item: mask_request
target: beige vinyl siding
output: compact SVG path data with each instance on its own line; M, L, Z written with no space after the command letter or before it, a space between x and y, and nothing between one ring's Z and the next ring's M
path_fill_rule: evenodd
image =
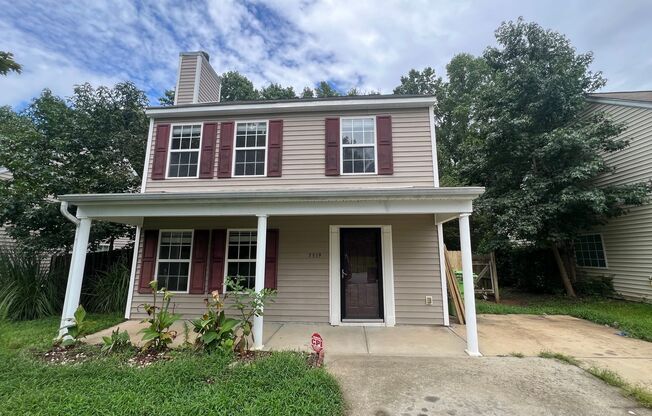
M265 317L266 321L287 322L320 322L325 323L329 321L329 225L392 225L392 232L396 317L397 324L443 324L443 310L438 255L438 239L433 217L428 215L393 216L331 216L309 217L269 217L268 227L279 229L278 290L277 300L266 308ZM145 221L145 228L184 228L205 229L228 228L256 228L256 218L223 218L174 219L149 219ZM187 318L198 316L204 311L203 300L207 295L174 294L175 309ZM138 261L132 307L132 318L143 317L143 310L137 310L138 305L151 301L151 296L137 293L138 281L140 277L140 261ZM425 305L425 296L433 296L434 305ZM311 257L308 253L322 253L316 258ZM139 247L139 260L142 255L142 247Z
M612 277L616 291L627 298L652 301L652 203L638 207L633 207L626 215L611 220L604 226L596 227L594 231L602 234L607 262L607 268L579 268L591 276L607 275ZM631 184L652 180L652 109L616 105L592 103L589 111L603 111L614 121L625 124L628 129L621 135L629 140L630 145L623 150L605 156L606 162L616 170L612 173L606 174L597 179L597 183L602 186Z
M193 103L195 81L198 57L195 55L190 55L188 56L181 56L178 85L175 92L176 96L176 105Z
M220 81L207 60L201 58L202 66L200 76L200 82L198 94L198 102L204 103L209 102L218 102L220 98Z
M192 179L180 178L161 180L151 180L153 154L148 161L146 192L206 192L223 190L286 189L290 186L295 189L316 188L337 188L348 187L352 188L418 186L433 187L433 172L432 147L428 108L395 110L381 113L361 111L345 111L337 113L305 113L277 115L273 114L248 117L240 117L166 120L165 123L196 122L209 122L276 119L283 119L283 139L282 177ZM372 115L392 114L394 175L357 175L325 176L325 117ZM215 157L215 173L216 171L219 157Z

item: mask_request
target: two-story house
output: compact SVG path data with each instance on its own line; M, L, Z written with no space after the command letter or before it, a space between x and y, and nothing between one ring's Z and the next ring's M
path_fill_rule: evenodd
M153 279L175 293L176 310L188 318L201 316L205 307L203 300L212 291L226 292L225 278L234 278L253 289L276 288L276 300L265 308L264 321L389 326L400 324L449 325L446 282L443 267L442 223L459 217L465 286L473 287L469 221L473 201L484 189L439 187L433 109L434 97L389 95L272 101L220 102L220 81L204 52L181 53L175 106L147 108L150 124L141 193L125 194L62 195L62 213L78 224L62 322L62 334L78 304L88 234L93 220L110 221L138 226L126 318L140 318L144 313L137 306L152 299L149 284ZM469 355L478 355L473 289L465 290ZM263 316L254 320L254 343L262 348ZM68 204L78 207L74 218L68 211Z

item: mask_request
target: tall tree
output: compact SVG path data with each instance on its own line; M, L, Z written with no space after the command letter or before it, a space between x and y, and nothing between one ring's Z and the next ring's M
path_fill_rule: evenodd
M406 76L401 76L400 80L401 84L394 89L394 94L411 95L434 95L440 87L442 83L441 77L436 76L435 70L429 66L420 71L415 69L411 69Z
M163 96L159 97L158 100L160 105L165 106L170 106L174 105L175 99L175 89L173 88L171 89L166 89Z
M338 96L340 95L338 91L333 88L327 81L321 81L317 86L315 89L315 93L316 97L321 98Z
M0 51L0 75L6 75L12 71L17 73L21 73L23 67L15 61L11 52Z
M304 88L301 94L301 98L314 98L315 95L313 89L309 87L304 87Z
M237 101L256 100L260 98L258 91L254 87L253 83L245 76L236 71L229 71L222 74L221 85L221 101Z
M297 98L295 93L293 87L283 87L277 83L270 83L268 86L264 87L260 90L260 98L264 100L275 100L292 99Z
M646 184L602 188L595 185L596 176L610 172L603 158L604 153L615 152L627 146L627 141L617 137L623 130L603 115L584 116L585 95L603 86L605 82L600 73L590 72L589 67L593 59L590 53L578 54L564 35L520 20L504 23L496 31L497 46L486 49L483 56L488 72L487 79L477 90L477 101L471 105L470 127L482 138L472 149L461 165L461 174L468 184L485 185L486 191L477 204L484 228L484 242L485 247L528 245L551 248L555 256L568 295L575 296L560 250L582 232L612 217L623 214L627 206L643 203L649 190Z
M65 100L55 96L47 89L24 111L17 114L7 107L0 108L0 165L9 169L14 178L0 182L0 224L8 225L8 233L24 246L36 250L68 250L73 242L74 226L59 213L56 196L69 193L93 193L136 192L140 185L148 125L144 111L147 101L145 94L132 83L120 83L112 88L103 87L93 88L88 84L78 85L69 99ZM91 245L107 239L123 236L130 230L123 226L99 222L92 228Z

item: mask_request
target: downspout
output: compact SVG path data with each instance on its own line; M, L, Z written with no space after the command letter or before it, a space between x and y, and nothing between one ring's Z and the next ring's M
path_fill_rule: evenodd
M76 217L71 214L68 210L68 202L66 201L61 201L60 208L60 212L61 212L63 216L76 225L80 225L80 220Z

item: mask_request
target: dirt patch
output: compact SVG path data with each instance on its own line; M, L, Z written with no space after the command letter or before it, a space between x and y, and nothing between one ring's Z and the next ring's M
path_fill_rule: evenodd
M99 351L93 348L80 348L76 346L65 347L61 346L55 346L44 353L37 353L37 358L49 364L58 365L70 365L88 361L94 358L98 355Z
M168 351L158 351L148 350L146 351L140 351L135 355L127 360L127 364L133 367L140 368L144 368L149 366L157 362L164 361L168 361L172 359Z

